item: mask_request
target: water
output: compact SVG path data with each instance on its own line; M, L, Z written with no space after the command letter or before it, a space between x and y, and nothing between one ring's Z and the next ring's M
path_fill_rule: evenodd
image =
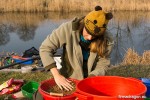
M15 52L19 54L22 54L22 52L32 47L34 47L38 49L42 42L46 37L47 35L51 33L53 29L57 28L62 23L70 20L76 16L82 16L87 14L87 12L79 13L66 13L68 14L60 13L52 13L48 12L50 13L36 13L38 14L32 13L25 13L27 14L21 13L4 13L0 14L0 52ZM114 18L109 22L108 26L108 30L113 34L115 41L115 45L111 55L111 60L112 64L117 64L121 62L125 53L128 48L130 48L134 49L137 53L141 54L146 50L150 50L150 12L113 12ZM61 50L57 51L61 53Z

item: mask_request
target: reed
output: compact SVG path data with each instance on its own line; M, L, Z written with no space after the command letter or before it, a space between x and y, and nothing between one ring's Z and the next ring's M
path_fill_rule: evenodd
M123 62L122 61L121 65L150 65L150 50L145 50L141 56L134 50L130 48L129 48L126 53L124 57Z
M129 48L126 53L123 60L123 64L126 65L139 65L140 64L141 58L138 54L138 53L133 50L130 48Z
M145 51L142 56L141 60L141 64L150 65L150 50L146 51Z
M13 26L18 25L27 24L28 26L33 25L37 25L46 19L50 20L54 22L55 22L65 19L73 19L75 17L79 17L84 16L89 12L72 12L68 13L54 12L47 12L43 13L6 13L0 14L0 23L4 24L6 23L10 23L11 26L13 23ZM112 22L109 23L110 29L118 25L118 21L120 25L121 24L127 24L131 23L131 25L141 25L141 18L145 18L142 21L145 23L150 21L150 12L146 12L146 13L141 11L135 12L131 11L131 12L126 11L128 12L114 12L113 14L114 18L113 18Z
M141 10L143 11L150 10L150 4L149 0L1 0L0 5L0 12L37 12L54 11L68 12L77 11L88 11L93 10L93 8L97 5L101 5L104 9L108 11L110 10L114 11L123 10Z

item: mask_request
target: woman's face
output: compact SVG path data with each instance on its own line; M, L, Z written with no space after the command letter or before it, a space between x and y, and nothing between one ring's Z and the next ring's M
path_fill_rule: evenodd
M91 40L95 38L91 35L89 34L88 33L85 28L84 26L83 31L83 36L85 40Z

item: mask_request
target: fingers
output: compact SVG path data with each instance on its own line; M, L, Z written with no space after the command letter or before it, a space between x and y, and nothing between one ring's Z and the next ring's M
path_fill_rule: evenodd
M71 82L73 82L67 79L65 80L70 83Z
M71 90L67 87L69 86L63 86L64 89L68 91L69 91Z
M63 90L62 86L58 84L57 84L60 89Z
M74 87L70 84L72 81L66 79L67 83L67 86L70 87L68 88L72 90Z
M74 87L69 83L72 82L66 79L65 80L65 81L57 84L62 91L63 89L63 88L68 91L72 90Z
M64 82L60 85L60 89L64 88L65 90L69 91L73 89L74 87L69 83L72 81L70 81L66 79L65 78L65 82Z
M67 82L69 81L66 79L66 83L64 85L65 90L67 90L68 91L73 89L74 87L69 83L72 81Z
M74 88L70 83L71 81L66 79L66 78L61 75L58 75L54 77L56 83L61 90L65 89L65 90L69 91L73 89Z

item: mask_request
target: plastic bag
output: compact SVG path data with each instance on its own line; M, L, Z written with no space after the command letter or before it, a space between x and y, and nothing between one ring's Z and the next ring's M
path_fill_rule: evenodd
M0 86L0 91L4 88L6 88L10 86L14 80L12 77L11 79L10 79L2 84Z
M11 78L11 79L5 82L1 85L0 84L1 90L0 91L0 95L7 94L8 94L19 91L21 89L21 85L22 86L24 81L21 79L15 79Z

